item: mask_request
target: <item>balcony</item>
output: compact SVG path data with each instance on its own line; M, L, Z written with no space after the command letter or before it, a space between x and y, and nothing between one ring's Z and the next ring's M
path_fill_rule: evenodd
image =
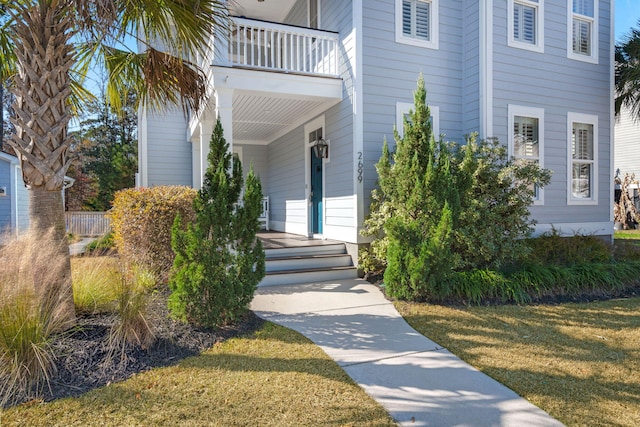
M338 77L338 37L337 33L243 18L233 18L228 37L228 46L221 46L217 52L227 52L227 57L216 60L217 65L221 65L267 71L317 76Z

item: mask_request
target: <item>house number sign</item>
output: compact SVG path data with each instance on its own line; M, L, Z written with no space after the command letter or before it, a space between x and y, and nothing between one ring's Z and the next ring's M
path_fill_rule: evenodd
M357 170L358 174L357 178L360 183L362 183L363 179L363 172L364 166L362 161L363 157L363 153L362 152L358 152L358 166Z

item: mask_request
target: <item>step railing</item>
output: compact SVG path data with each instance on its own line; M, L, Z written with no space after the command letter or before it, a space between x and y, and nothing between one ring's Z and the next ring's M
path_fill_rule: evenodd
M233 66L243 67L282 72L329 76L338 76L338 37L337 33L243 18L233 18L230 29L227 49L228 55L227 62Z

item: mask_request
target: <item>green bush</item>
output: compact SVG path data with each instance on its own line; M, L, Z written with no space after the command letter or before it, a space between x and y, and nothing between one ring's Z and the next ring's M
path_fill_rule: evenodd
M526 243L530 248L529 262L537 263L547 265L567 266L585 263L597 263L608 262L612 260L612 249L611 244L596 236L590 235L576 235L568 237L561 236L555 228L551 231L533 239L528 239Z
M260 182L251 169L248 175L244 193L241 197L243 187L242 168L240 161L232 161L219 119L212 135L208 159L209 165L205 174L204 184L194 203L196 220L182 232L184 221L179 215L173 227L173 247L176 254L173 273L169 284L172 292L169 298L169 308L175 317L205 327L219 326L237 320L247 309L257 285L265 273L265 257L260 240L256 236L260 226L258 220L262 207L262 195Z
M92 241L86 246L86 250L88 253L99 252L101 253L106 252L115 247L114 235L113 231L109 231L108 233L101 237L97 239Z
M111 220L115 245L120 255L130 264L143 264L157 273L160 280L165 281L171 268L175 256L171 246L171 231L175 218L180 215L185 226L195 219L193 204L197 191L191 188L178 186L159 186L157 187L122 190L116 193L112 208L108 214Z
M385 140L382 155L376 166L379 178L379 188L372 193L370 213L364 224L364 234L375 238L369 249L360 253L363 268L386 268L384 275L385 288L391 296L404 299L423 299L438 294L438 287L454 272L499 268L525 256L529 249L524 239L533 231L528 209L535 194L535 186L542 187L550 181L550 174L535 163L509 160L506 148L494 140L477 142L475 135L469 136L464 146L435 140L432 130L430 112L426 102L426 89L421 75L414 96L415 109L405 121L403 138L395 131L396 150L391 153Z

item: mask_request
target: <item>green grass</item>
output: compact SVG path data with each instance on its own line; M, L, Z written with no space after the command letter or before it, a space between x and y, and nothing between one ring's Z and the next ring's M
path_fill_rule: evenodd
M35 402L6 410L0 420L2 426L215 426L391 426L395 425L387 413L358 386L321 350L307 339L288 329L268 323L252 335L226 341L197 357L186 359L174 366L141 373L126 381L95 390L79 397L46 403Z
M74 304L78 313L93 314L112 311L114 303L117 297L116 286L120 279L120 273L117 259L112 257L102 256L86 256L84 257L73 257L71 261Z
M614 231L614 239L623 239L636 240L640 240L640 230L622 230L618 231Z
M398 310L415 329L513 390L569 426L640 426L640 307L640 298L602 302L545 306L510 306L457 308L415 303L395 303Z

